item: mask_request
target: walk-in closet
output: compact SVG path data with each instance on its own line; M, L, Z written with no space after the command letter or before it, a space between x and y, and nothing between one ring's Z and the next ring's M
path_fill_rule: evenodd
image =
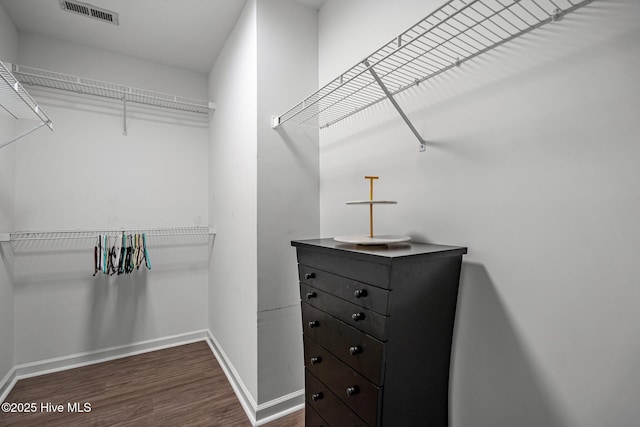
M0 0L0 426L48 425L369 426L599 427L636 425L640 415L635 396L640 395L640 289L636 273L640 210L640 2L629 0Z

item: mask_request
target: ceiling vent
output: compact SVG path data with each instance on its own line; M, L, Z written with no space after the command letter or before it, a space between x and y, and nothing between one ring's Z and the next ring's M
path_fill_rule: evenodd
M119 25L118 14L114 12L93 6L89 4L76 1L60 0L59 2L62 9L66 11L94 18L104 22L107 22L115 25Z

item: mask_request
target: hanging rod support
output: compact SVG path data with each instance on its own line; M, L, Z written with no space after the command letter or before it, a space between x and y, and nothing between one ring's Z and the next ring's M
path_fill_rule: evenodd
M413 125L412 123L404 112L391 93L370 64L368 60L366 60L362 63L367 67L369 71L389 100L393 105L410 129L412 133L416 136L420 144L419 151L424 152L426 149L426 143L420 134Z
M127 136L127 122L126 99L124 98L122 99L123 105L123 135L126 136Z

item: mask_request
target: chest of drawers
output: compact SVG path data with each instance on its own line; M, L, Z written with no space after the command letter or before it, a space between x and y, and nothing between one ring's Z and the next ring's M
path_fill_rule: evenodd
M364 247L335 242L332 238L291 241L297 252L302 314L305 367L305 426L343 427L364 426L375 427L448 426L448 393L450 356L462 257L468 250L463 247L414 243L398 244L380 247Z

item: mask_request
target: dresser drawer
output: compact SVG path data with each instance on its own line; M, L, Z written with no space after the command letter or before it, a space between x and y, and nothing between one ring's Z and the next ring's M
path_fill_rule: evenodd
M378 416L382 394L382 389L371 382L334 356L327 350L305 336L304 343L305 365L308 371L319 379L339 398L370 425L375 425Z
M368 425L353 412L325 385L309 372L305 370L305 395L307 406L311 406L318 414L329 426L360 427L365 427Z
M312 306L303 301L302 306L303 331L305 336L310 337L352 368L376 384L382 385L383 381L385 344L355 328Z
M305 422L304 427L330 427L320 416L314 408L308 403L305 407Z
M301 282L300 286L301 292L301 298L311 305L336 317L346 323L382 341L387 341L387 317L357 305L305 284Z
M390 265L378 263L377 262L364 259L350 258L334 254L309 250L299 247L297 251L297 255L298 263L313 268L319 269L344 277L383 288L390 289Z
M310 285L358 305L384 315L388 315L388 313L390 291L361 282L333 274L320 269L300 264L298 266L300 282Z

